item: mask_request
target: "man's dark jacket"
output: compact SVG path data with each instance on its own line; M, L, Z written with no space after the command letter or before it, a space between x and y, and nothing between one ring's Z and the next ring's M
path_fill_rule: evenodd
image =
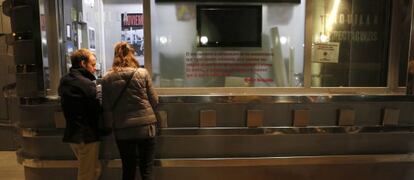
M82 142L87 143L99 141L99 136L98 123L101 111L99 100L97 98L97 93L96 84L92 81L96 80L93 74L83 68L71 68L70 73L61 79L59 87L59 95L61 98L61 104L65 119L66 119L66 128L64 134L63 141L70 143L80 143Z

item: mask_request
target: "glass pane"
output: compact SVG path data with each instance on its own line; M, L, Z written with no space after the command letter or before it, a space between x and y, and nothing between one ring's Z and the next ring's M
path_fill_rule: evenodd
M299 87L303 85L304 36L305 22L305 0L300 4L272 3L257 5L248 5L241 3L229 5L216 5L196 3L163 3L157 4L152 1L152 25L153 55L152 59L154 82L158 87Z
M102 15L102 1L86 0L78 1L72 0L68 0L62 2L62 12L63 16L61 22L62 37L64 49L62 53L66 58L65 66L67 73L72 65L71 65L69 57L71 53L81 48L88 49L93 52L96 56L97 63L96 66L97 69L96 74L99 78L104 72L103 64L104 62L104 54L103 31L104 29L102 23L103 20Z
M313 34L312 57L312 87L382 87L386 86L388 62L388 49L390 18L390 0L314 0L312 12L313 14Z
M122 1L114 0L104 0L103 3L103 12L105 19L103 20L104 24L105 59L106 69L109 70L112 66L114 55L114 47L116 43L122 41L126 41L134 47L135 51L135 56L142 67L144 66L144 42L143 35L144 37L143 6L142 1L138 0L126 0Z
M406 1L397 1L398 3L398 13L397 11L399 17L398 20L399 20L398 25L400 26L399 30L400 38L401 40L399 44L400 46L399 51L400 49L399 56L400 56L399 61L399 86L403 86L404 87L406 86L407 76L407 63L409 59L409 51L411 23L411 14L410 1L404 0Z

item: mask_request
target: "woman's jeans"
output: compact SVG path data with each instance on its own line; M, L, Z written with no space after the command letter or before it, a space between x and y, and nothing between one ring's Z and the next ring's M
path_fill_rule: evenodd
M122 173L123 171L122 178L124 180L135 180L136 169L137 165L137 159L138 163L140 172L142 180L153 180L153 174L154 154L155 138L149 138L147 139L142 139L120 140L116 140L119 151L122 161Z

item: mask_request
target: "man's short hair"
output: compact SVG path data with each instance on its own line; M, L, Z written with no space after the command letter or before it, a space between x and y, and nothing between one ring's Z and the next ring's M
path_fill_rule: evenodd
M94 56L94 53L93 53L87 49L83 49L85 48L77 50L70 55L71 63L73 68L80 68L80 64L83 60L85 62L83 63L88 63L89 59L90 56Z

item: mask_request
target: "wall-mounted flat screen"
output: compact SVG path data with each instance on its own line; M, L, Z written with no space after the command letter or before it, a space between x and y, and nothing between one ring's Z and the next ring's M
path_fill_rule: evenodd
M258 5L235 6L227 5L222 5L218 6L214 5L201 5L197 7L197 21L198 43L198 47L261 47L262 25L262 6Z

